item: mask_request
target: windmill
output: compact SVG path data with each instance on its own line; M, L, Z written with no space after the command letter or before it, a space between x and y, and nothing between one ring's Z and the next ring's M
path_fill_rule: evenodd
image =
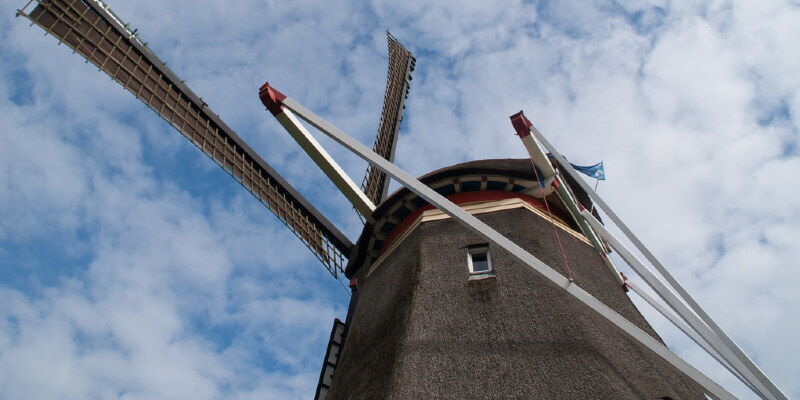
M39 3L28 13L25 8L20 12L44 28L111 76L158 113L227 171L290 228L317 257L335 277L342 273L354 246L332 224L282 178L244 142L162 63L101 3L93 1L48 1ZM285 110L291 111L324 132L333 134L336 139L356 150L363 150L326 122L266 85L262 91L262 99L279 120L323 168L374 228L377 221L372 208L387 196L386 178L381 173L390 173L417 197L444 210L450 217L466 223L470 228L488 236L487 242L512 253L513 244L488 230L457 210L409 177L383 161L369 158L369 152L360 153L372 163L363 184L363 192L355 190L321 149L303 131L302 125ZM404 60L405 68L399 67L392 73L392 61L383 118L375 148L382 157L391 161L409 71L414 65L408 53ZM573 172L539 133L520 115L523 129L518 131L527 142L533 161L543 175L543 181L556 176L543 153L528 140L533 136L555 156L560 170L565 174ZM365 255L371 265L377 262L384 244L371 235L364 244L378 253ZM601 231L600 226L584 227L592 221L589 215L583 219L573 216L582 226L576 230ZM526 191L537 186L540 177L531 180L529 171L527 180L520 190ZM571 190L577 198L581 180L572 176ZM535 260L522 252L516 255L524 264L537 264ZM758 376L744 379L757 387L764 384ZM599 198L586 187L582 190L597 202ZM762 393L773 393L773 397L780 398L768 387L757 389ZM514 174L512 167L499 176ZM466 186L459 182L457 190L463 190ZM541 199L546 200L549 194L542 192ZM568 285L567 291L580 289ZM486 186L497 181L487 179ZM595 240L592 246L604 245ZM509 191L514 192L516 187L512 184Z

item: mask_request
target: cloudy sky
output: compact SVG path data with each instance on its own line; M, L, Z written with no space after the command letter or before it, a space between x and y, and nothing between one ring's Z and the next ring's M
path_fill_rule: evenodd
M417 64L397 152L397 164L416 175L457 162L485 158L522 157L526 154L507 117L521 109L571 161L587 164L604 160L608 177L598 191L707 310L789 397L800 397L800 309L800 268L800 190L796 176L800 171L800 53L795 42L800 36L800 5L795 1L685 3L681 1L516 2L328 1L194 1L114 0L110 5L231 127L354 240L361 228L355 212L262 106L256 93L265 80L369 146L377 128L385 81L387 28L416 54ZM24 0L0 0L0 331L0 397L10 399L54 398L195 399L308 398L313 396L333 318L344 318L349 295L275 218L234 181L128 92L14 13ZM640 307L675 350L743 399L754 395L644 305ZM324 144L359 184L367 165L324 139Z

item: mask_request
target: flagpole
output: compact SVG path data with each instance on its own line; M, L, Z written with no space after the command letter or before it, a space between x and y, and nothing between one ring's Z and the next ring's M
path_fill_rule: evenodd
M594 189L595 192L597 192L597 190L599 183L599 178L594 178L596 179L596 183ZM590 208L590 213L593 213L594 209L595 206L593 201L592 200L591 210Z

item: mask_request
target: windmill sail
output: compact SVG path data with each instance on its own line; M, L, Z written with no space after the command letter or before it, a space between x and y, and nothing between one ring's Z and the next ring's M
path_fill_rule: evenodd
M28 18L92 63L132 93L176 129L249 191L284 223L316 256L336 278L341 271L353 245L344 235L288 183L228 126L161 61L104 5L96 0L44 0L36 2L31 1L17 13ZM30 12L25 11L32 4L36 4Z
M415 62L412 53L400 44L391 34L387 32L389 55L388 75L383 108L379 127L373 150L382 157L393 163L396 145L403 113L404 105L409 89L409 83ZM388 191L388 176L383 172L370 164L362 184L362 189L369 199L376 205L386 198Z

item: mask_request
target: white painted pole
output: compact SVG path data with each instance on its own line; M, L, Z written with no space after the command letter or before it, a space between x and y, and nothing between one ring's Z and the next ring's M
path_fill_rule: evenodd
M569 174L589 195L628 238L675 290L681 297L736 356L758 379L763 385L769 388L770 398L789 400L784 393L769 379L728 335L711 318L656 258L639 239L595 191L587 185L565 158L553 146L535 126L531 125L530 131L536 138L555 158L561 168Z
M555 175L555 171L544 151L531 135L526 136L521 138L524 145L533 163L540 170L542 181L547 185L547 180L551 178Z
M296 118L289 110L284 109L281 113L275 114L275 117L287 131L353 205L362 216L370 222L375 206L320 144Z
M678 294L736 356L758 379L763 385L769 388L770 398L789 400L784 393L764 374L729 336L711 318L666 269L621 220L597 193L589 187L565 159L534 126L530 126L530 131L536 138L555 158L561 168L573 177L578 183L590 196L593 200L620 229L625 235L677 292Z
M710 344L698 334L681 319L641 288L628 279L625 284L635 293L649 304L676 327L689 337L699 346L705 350L710 355L744 383L749 388L755 392L755 390L720 354L713 349Z
M328 177L353 205L356 210L368 221L372 221L372 216L375 206L369 198L361 190L302 124L295 117L290 110L283 107L281 102L287 97L266 83L259 89L259 96L262 102L278 121Z
M765 398L772 398L769 391L741 361L733 355L731 351L689 307L633 254L624 245L590 214L585 209L581 215L594 229L633 269L664 301L706 341L735 369L731 372L738 377L744 377L743 383L757 389L756 393Z

